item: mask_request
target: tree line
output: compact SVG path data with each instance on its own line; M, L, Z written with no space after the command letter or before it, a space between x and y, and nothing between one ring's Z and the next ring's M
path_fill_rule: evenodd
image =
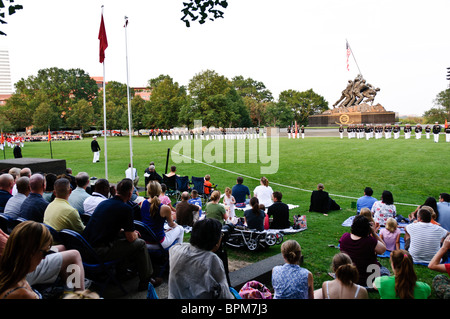
M311 89L303 92L289 89L281 92L277 101L262 82L240 76L236 76L230 79L212 70L206 70L194 75L186 86L178 84L168 75L161 75L148 81L148 85L152 93L149 101L144 100L130 88L133 130L160 128L166 129L184 126L192 129L194 120L201 120L204 126L226 127L285 126L292 124L295 120L299 124L307 125L308 116L321 113L328 109L328 101ZM40 131L66 129L87 131L93 128L103 129L103 94L96 82L84 70L78 69L67 70L54 67L37 71L37 75L30 76L15 83L15 92L7 101L5 106L0 108L0 126L3 131L21 131L33 125L33 131ZM116 81L109 81L106 85L106 120L108 129L128 130L128 112L127 85Z

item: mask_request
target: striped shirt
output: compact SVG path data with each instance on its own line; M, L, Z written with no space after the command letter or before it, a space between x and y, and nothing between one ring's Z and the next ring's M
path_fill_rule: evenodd
M446 230L440 226L431 223L418 222L406 225L406 232L411 235L409 252L413 258L414 263L429 263L434 256L439 250L441 241L447 234Z

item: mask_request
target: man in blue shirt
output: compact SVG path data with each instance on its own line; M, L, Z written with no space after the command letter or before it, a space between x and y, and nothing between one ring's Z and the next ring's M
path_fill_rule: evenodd
M11 192L12 189L14 185L14 179L12 175L8 173L7 173L0 175L0 213L3 213L5 207L8 200L12 197Z
M438 217L437 222L442 225L440 226L442 227L448 231L450 231L450 195L447 193L441 193L439 197L439 201L437 204L438 213Z
M245 205L249 203L250 199L250 192L248 187L244 185L243 184L243 177L239 176L237 179L237 184L232 187L232 196L235 198L237 207L245 207ZM248 200L247 198L248 195Z
M46 182L45 178L42 174L36 173L31 176L29 180L30 192L27 198L23 202L21 206L19 215L23 218L28 220L32 220L43 224L44 213L49 203L42 196L46 187Z
M116 195L112 198L103 201L97 206L89 220L83 233L83 237L91 244L102 260L106 261L118 259L126 259L136 264L137 269L140 281L138 287L139 291L147 289L150 281L155 287L161 284L162 278L152 279L153 269L152 265L145 241L139 238L134 226L132 208L126 203L130 200L134 186L132 180L125 178L117 184Z
M365 207L371 209L375 201L377 201L377 199L373 197L372 198L373 191L370 187L366 187L364 190L364 196L360 197L357 201L357 214L359 214L361 209Z

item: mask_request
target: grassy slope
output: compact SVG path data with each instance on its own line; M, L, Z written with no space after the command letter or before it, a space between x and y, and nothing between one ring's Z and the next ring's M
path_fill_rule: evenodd
M395 203L422 204L429 195L437 198L440 192L449 192L448 176L450 159L449 144L444 142L443 135L439 144L433 143L432 139L388 140L342 139L331 137L311 137L295 140L284 138L279 138L279 168L276 174L267 175L273 189L283 192L283 202L301 206L291 211L291 219L294 214L303 214L307 216L308 230L284 237L298 240L301 245L305 259L304 267L312 271L315 279L315 287L319 288L324 280L329 280L327 274L332 257L339 250L328 247L328 243L337 245L339 237L350 228L340 226L344 220L356 212L350 206L356 199L337 196L339 195L356 198L362 196L364 187L371 186L374 190L374 196L379 198L384 189L393 192ZM269 166L259 161L249 164L249 146L247 141L245 146L233 147L239 152L245 151L245 163L227 163L224 155L222 162L210 164L236 173L231 173L191 161L187 163L174 163L175 157L170 157L169 166L175 164L180 175L198 176L211 175L213 183L217 183L222 193L227 186L232 187L237 176L241 174L254 178L245 178L244 183L252 190L260 183L256 180L261 177L261 166ZM85 171L92 176L105 177L104 152L101 153L101 162L93 164L89 145L91 138L78 141L52 142L53 158L63 158L74 172ZM139 173L143 185L143 172L150 161L154 161L158 172L164 173L168 148L176 148L177 141L149 141L147 137L134 137L133 142L133 162ZM128 137L112 137L107 139L108 159L108 179L114 183L122 179L130 158ZM324 184L326 189L343 209L339 212L332 212L326 217L320 214L308 212L310 192L304 190L313 190L319 182ZM50 157L49 142L26 143L22 151L24 157ZM274 246L265 251L255 254L237 250L229 249L230 257L253 261L259 260L267 256L279 253L280 246ZM419 279L430 284L436 273L422 266L415 266ZM414 206L396 204L398 213L406 216L416 208ZM219 145L211 151L212 143L207 149L207 154L215 155L220 149ZM6 158L12 158L12 149L6 149ZM100 147L104 148L104 138L99 138ZM390 267L388 261L381 259L382 265ZM213 142L203 141L203 147ZM291 186L298 189L280 186L275 184ZM195 153L192 143L191 156ZM253 155L252 160L260 157Z

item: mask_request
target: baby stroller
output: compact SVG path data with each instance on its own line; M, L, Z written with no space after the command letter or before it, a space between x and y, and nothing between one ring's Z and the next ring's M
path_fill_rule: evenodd
M270 246L277 244L281 244L284 237L282 233L277 233L266 231L258 231L250 229L244 226L235 226L231 224L227 224L223 226L222 231L224 235L223 240L228 246L239 248L245 247L251 251L254 251L258 249L264 249Z

